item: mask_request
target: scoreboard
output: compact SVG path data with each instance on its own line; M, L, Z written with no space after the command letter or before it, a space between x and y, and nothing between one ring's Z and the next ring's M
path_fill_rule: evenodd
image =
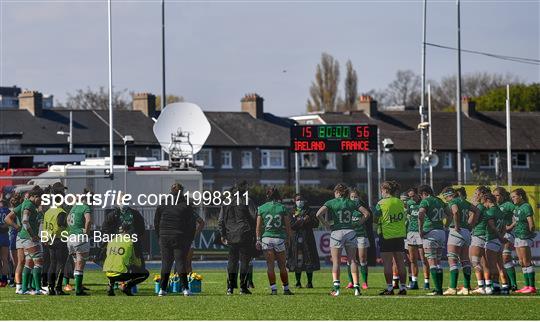
M348 125L326 124L324 125L297 125L291 127L291 150L295 152L371 152L377 150L377 126L364 124L360 125Z

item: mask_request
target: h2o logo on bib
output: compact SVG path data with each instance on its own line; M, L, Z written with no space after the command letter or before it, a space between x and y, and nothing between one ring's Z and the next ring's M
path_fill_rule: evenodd
M402 213L398 213L400 214L393 214L389 215L390 221L392 223L402 221L403 217L404 219L404 214Z

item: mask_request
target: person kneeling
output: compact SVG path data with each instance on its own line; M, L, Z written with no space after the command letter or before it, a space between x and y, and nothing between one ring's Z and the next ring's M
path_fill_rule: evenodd
M114 296L114 284L117 282L125 282L126 284L122 291L129 296L133 296L132 287L144 281L148 278L149 274L148 270L146 270L142 261L136 254L134 249L134 245L129 235L122 235L122 238L117 238L107 244L107 256L103 266L103 270L109 280L108 296Z

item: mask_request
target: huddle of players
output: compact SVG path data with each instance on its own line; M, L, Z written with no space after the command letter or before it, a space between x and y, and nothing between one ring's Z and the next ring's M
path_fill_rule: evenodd
M43 193L64 194L65 187L59 182L44 190L38 186L33 187L26 195L23 201L17 205L16 198L12 198L12 207L4 222L10 226L15 235L16 253L14 257L16 294L29 295L67 295L63 290L64 270L66 263L72 262L75 282L75 296L83 296L88 295L83 284L83 276L84 268L90 254L90 240L89 235L92 223L91 208L84 201L73 206L61 205L54 207L46 207L41 204L41 197ZM126 286L123 290L127 295L131 295L131 287L145 280L149 274L144 268L140 252L134 243L129 240L120 240L107 243L107 254L103 267L109 280L109 295L114 295L113 284L119 281L127 281ZM134 217L131 211L122 209L119 213L121 224L114 227L112 233L123 231L128 233L129 227L133 227ZM128 265L132 271L134 266L141 269L128 272ZM43 271L43 267L47 267L47 271ZM85 189L83 195L88 194ZM112 212L114 217L117 212Z
M531 259L531 249L535 232L533 210L523 189L517 188L510 193L502 187L498 187L491 191L485 186L476 187L471 202L467 201L467 196L464 188L446 187L441 193L443 200L433 195L431 187L423 185L415 189L410 189L401 196L407 210L407 236L406 241L410 267L410 289L418 289L418 258L424 262L424 288L429 289L429 275L434 283L434 295L507 294L511 291L524 294L536 294L535 274ZM450 284L448 289L442 293L442 270L440 263L442 252L446 246L450 270ZM516 273L512 256L512 250L516 251L525 278L525 286L518 290L516 279ZM473 268L479 286L475 289L471 290L471 276ZM458 290L459 265L463 271L464 286ZM449 227L448 240L444 230Z
M43 193L64 193L64 188L60 182L45 190L36 185L25 196L24 200L18 201L12 197L12 208L4 220L10 226L15 236L16 260L14 260L16 293L36 295L44 294L55 295L65 295L62 286L64 268L69 254L73 256L74 263L75 295L89 295L83 289L83 270L90 251L90 242L81 237L91 229L91 211L89 206L85 204L76 204L68 210L61 207L49 208L41 205L41 197ZM63 241L60 234L67 230L68 242ZM48 272L43 272L46 257L48 261ZM46 231L47 240L42 240L41 231ZM43 285L43 279L49 285Z

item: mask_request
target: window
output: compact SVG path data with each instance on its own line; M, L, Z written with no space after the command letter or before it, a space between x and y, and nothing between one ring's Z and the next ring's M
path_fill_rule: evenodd
M383 153L381 159L381 167L384 169L394 169L395 167L394 157L392 153L391 153L385 152L387 153Z
M357 168L366 168L366 154L364 153L357 153Z
M100 156L100 149L90 148L83 149L79 148L80 149L74 149L74 152L77 153L85 154L87 158L96 158Z
M161 160L161 149L153 149L151 150L152 156L153 157L157 159L155 160Z
M62 148L48 148L42 147L44 148L37 147L36 149L36 153L43 154L60 153L62 153Z
M242 151L241 158L242 156L241 163L242 161L241 167L244 169L251 169L253 168L252 157L252 152L250 151Z
M516 168L529 168L529 157L528 153L512 153L512 166Z
M318 157L317 153L301 153L301 167L304 168L316 168L318 165Z
M266 169L281 169L285 167L284 162L284 151L282 150L261 150L261 168Z
M232 169L232 152L230 151L222 151L221 154L221 168L224 169Z
M320 180L300 180L299 182L301 186L307 187L311 187L315 188L319 186L320 184Z
M480 167L483 168L495 168L496 162L496 154L494 153L484 153L480 154Z
M453 165L453 162L452 153L450 152L443 154L443 163L442 167L445 169L452 169Z
M212 168L212 150L210 149L201 149L196 155L196 160L200 160L203 161L204 168Z
M260 184L264 186L282 186L286 184L285 180L260 180Z
M329 170L334 170L337 168L336 163L336 153L326 153L326 159L328 163L326 165L326 169Z
M203 191L213 191L214 180L203 180Z

